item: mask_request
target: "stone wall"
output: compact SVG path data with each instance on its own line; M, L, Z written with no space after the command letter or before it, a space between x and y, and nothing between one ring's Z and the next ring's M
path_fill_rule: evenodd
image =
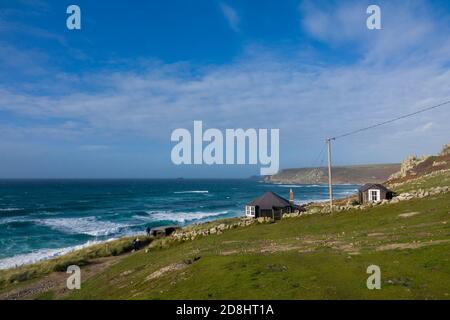
M236 228L247 227L254 224L270 223L274 223L273 218L261 217L256 219L252 218L243 217L235 221L226 223L221 223L215 226L212 226L205 223L205 227L197 226L193 229L186 228L178 230L167 238L176 241L190 241L200 237L212 235L219 235L228 230ZM337 212L347 211L355 209L362 210L369 208L413 199L426 197L450 192L450 186L445 186L426 189L419 189L403 193L390 200L384 200L380 202L364 204L365 205L352 205L349 203L344 206L334 206L332 211ZM283 219L296 217L306 215L331 212L329 206L324 204L322 207L313 207L301 212L297 211L293 213L285 213L282 217Z
M240 218L238 221L230 223L222 223L216 226L210 226L209 227L207 223L203 228L201 226L196 228L192 230L187 228L179 230L172 234L171 238L178 241L186 241L193 240L199 237L217 234L222 234L224 231L240 227L246 227L258 222L262 223L268 221L265 219L262 221L252 218Z
M450 192L450 186L444 186L440 187L436 187L427 189L420 189L407 192L401 194L389 200L386 199L379 202L370 203L362 205L354 205L348 204L344 206L334 206L332 211L338 212L351 210L355 209L362 210L376 206L380 206L392 203L397 203L403 201L420 198L424 198L430 196L437 195L445 193ZM313 208L310 213L329 213L330 211L329 206L325 206L322 208Z

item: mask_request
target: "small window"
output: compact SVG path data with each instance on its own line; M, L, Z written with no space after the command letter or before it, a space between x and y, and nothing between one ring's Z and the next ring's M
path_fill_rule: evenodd
M371 193L371 197L372 201L378 201L378 192L376 190L372 190Z
M255 216L255 206L246 206L246 215L249 216Z

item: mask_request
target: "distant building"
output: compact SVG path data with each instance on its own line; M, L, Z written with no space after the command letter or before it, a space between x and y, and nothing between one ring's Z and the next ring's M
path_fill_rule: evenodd
M381 184L372 184L368 183L370 184L366 184L359 188L358 193L359 203L362 204L373 202L378 202L383 200L388 199L388 200L392 198L392 191L388 189L384 186Z
M275 220L281 219L282 215L285 213L291 213L297 211L303 211L303 208L294 204L294 195L291 189L290 192L290 199L288 200L272 192L267 192L258 198L257 198L246 205L245 210L246 216L254 218L263 217L267 217L272 218Z

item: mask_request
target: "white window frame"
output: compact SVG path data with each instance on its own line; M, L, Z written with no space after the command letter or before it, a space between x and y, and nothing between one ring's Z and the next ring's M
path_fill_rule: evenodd
M255 217L255 206L246 206L245 210L246 212L246 216L251 217Z
M381 201L380 192L380 190L378 189L369 189L368 192L368 200L372 202L377 202ZM376 198L375 200L372 196L373 191L374 192L376 193Z

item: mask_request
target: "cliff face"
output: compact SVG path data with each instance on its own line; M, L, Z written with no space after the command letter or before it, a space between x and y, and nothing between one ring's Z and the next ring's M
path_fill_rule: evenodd
M333 184L353 184L376 183L381 183L385 181L394 173L400 170L400 164L378 164L374 165L341 166L333 167ZM320 168L307 168L285 169L272 176L266 177L265 181L273 183L283 183L292 184L296 183L301 184L328 184L328 170L325 166Z
M445 144L442 149L437 155L430 156L426 156L418 157L414 155L409 156L402 162L400 171L393 174L389 177L389 183L393 184L400 183L438 171L446 170L450 170L450 144Z

